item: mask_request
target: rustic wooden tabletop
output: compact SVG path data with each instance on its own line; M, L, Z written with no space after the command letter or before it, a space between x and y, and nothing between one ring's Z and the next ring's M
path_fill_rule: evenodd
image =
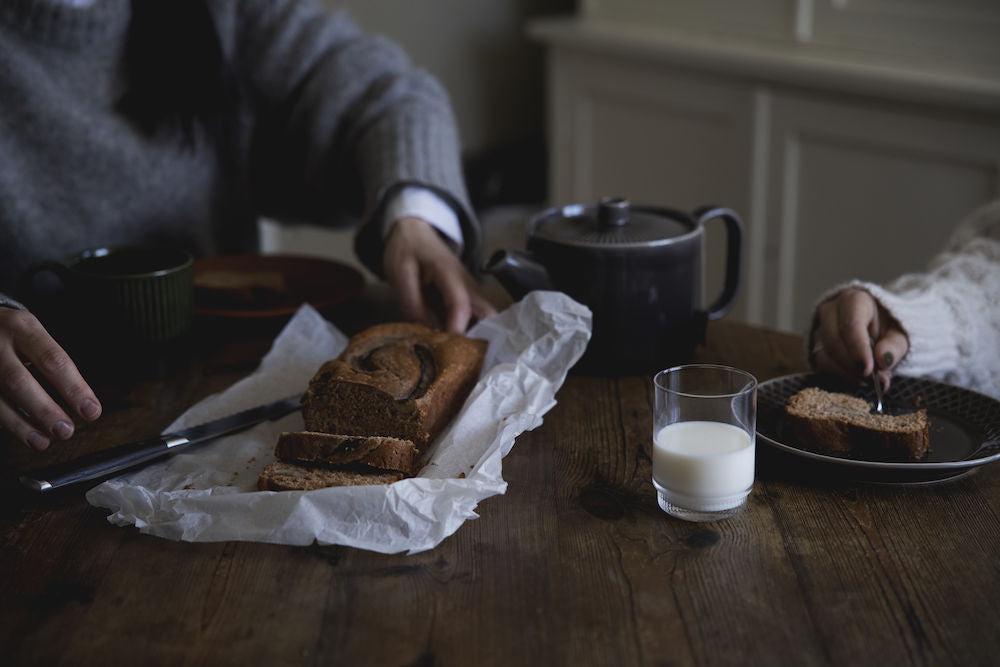
M385 555L344 547L295 547L243 542L177 543L108 524L105 511L88 505L79 489L39 498L18 489L15 471L154 433L194 402L252 371L274 331L253 337L244 325L239 332L205 337L195 358L166 369L159 378L104 386L106 415L57 451L38 456L5 441L0 506L0 650L6 664L277 665L324 664L363 665L735 665L996 664L1000 621L1000 467L991 465L949 484L918 487L876 486L807 476L758 456L757 480L746 510L736 518L711 524L685 523L659 511L651 483L651 376L597 377L570 375L541 427L521 435L502 466L508 492L480 503L478 520L468 521L435 549L414 555ZM724 320L711 323L698 359L741 367L763 379L803 370L801 340L793 336Z

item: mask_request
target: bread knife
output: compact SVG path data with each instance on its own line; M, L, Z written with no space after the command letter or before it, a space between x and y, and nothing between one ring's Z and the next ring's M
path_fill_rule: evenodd
M133 442L90 453L72 460L22 474L19 478L22 485L34 491L43 492L70 485L107 477L119 472L150 462L163 456L181 451L193 445L240 431L262 422L276 420L299 409L301 405L301 395L297 394L277 401L199 425L164 434L151 439Z

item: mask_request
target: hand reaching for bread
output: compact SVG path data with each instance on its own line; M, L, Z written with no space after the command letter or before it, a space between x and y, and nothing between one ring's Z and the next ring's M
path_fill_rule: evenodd
M396 222L386 244L383 261L387 280L396 293L403 315L409 320L431 327L434 316L440 316L442 326L451 333L463 333L476 320L495 314L495 308L480 292L473 278L433 228L420 218L406 217ZM435 313L434 303L439 300L441 313ZM430 288L432 297L428 299L423 288Z
M810 362L817 371L829 373L859 383L877 373L885 390L889 387L892 370L909 350L909 341L899 325L871 294L861 289L847 289L819 305L810 339Z

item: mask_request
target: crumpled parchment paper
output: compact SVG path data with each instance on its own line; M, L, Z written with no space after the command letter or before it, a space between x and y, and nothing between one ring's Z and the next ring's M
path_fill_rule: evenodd
M300 412L188 450L134 472L105 482L86 493L88 502L112 510L108 520L116 525L135 525L144 533L187 541L245 540L297 545L340 544L386 553L414 553L434 548L466 520L478 517L474 510L482 499L506 492L501 463L519 434L540 425L567 373L583 353L591 335L591 310L559 292L534 292L506 310L476 324L467 335L490 341L482 374L460 413L427 453L430 460L418 476L389 485L329 488L311 491L259 492L256 488L257 476L274 459L273 450L280 432L304 429ZM225 390L194 405L164 431L169 432L208 421L303 391L320 364L340 354L348 339L306 304L288 322L255 372Z

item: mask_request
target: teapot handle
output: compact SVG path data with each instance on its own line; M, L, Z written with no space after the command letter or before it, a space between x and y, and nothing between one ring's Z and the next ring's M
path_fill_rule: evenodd
M694 215L698 225L702 225L716 218L721 218L726 226L727 249L726 254L726 269L723 289L720 295L708 308L707 319L714 320L723 317L730 309L737 295L741 278L741 271L743 236L743 223L735 212L727 208L711 206L706 206L695 210Z

